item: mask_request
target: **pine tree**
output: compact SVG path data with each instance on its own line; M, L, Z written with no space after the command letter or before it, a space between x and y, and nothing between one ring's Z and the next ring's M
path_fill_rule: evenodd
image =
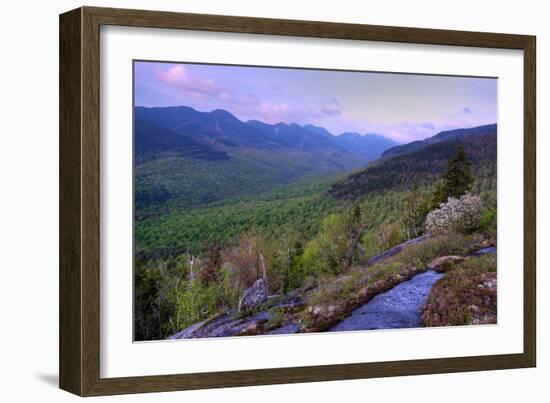
M471 163L467 156L462 144L460 144L456 154L449 160L447 170L443 176L443 191L445 198L444 203L448 197L452 197L457 198L461 196L472 189L474 178L471 172Z

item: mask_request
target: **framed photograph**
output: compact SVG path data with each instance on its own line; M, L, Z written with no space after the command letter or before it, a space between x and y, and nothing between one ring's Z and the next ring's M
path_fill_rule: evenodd
M84 7L60 15L60 388L84 396L532 367L536 363L535 284L535 180L535 36Z

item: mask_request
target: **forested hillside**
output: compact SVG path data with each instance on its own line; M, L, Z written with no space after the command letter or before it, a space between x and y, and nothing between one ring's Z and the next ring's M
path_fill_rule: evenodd
M472 164L475 176L479 178L479 185L488 180L496 180L496 158L497 144L496 124L477 128L443 133L436 135L437 139L431 138L422 142L415 142L413 147L403 146L397 147L400 152L393 152L381 159L372 163L367 167L334 184L329 190L329 194L338 199L355 199L363 196L382 193L390 190L402 190L409 189L415 181L420 186L430 185L444 172L448 161L456 152L462 144ZM486 187L494 184L484 185Z
M382 158L390 158L414 152L427 146L438 142L454 140L463 140L470 136L482 136L488 134L496 134L497 130L497 124L491 124L489 125L485 125L469 128L465 128L446 131L441 132L431 137L419 141L415 141L401 145L396 146L385 150L381 155Z
M183 209L137 221L135 229L136 245L136 252L141 258L165 257L186 252L198 253L213 242L226 245L237 239L242 234L252 230L270 233L296 232L308 238L316 233L322 220L328 213L336 208L336 200L323 195L337 177L329 176L328 177L304 178L279 188L271 192L234 198L199 207Z

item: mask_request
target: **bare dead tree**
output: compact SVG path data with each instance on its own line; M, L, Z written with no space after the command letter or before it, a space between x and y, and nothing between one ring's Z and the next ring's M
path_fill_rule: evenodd
M267 290L268 288L268 282L267 269L265 264L265 260L263 254L260 253L259 255L261 267L262 269L262 278L265 284L266 288Z
M196 257L188 252L187 253L188 262L189 268L189 279L192 283L195 280L196 274L194 270L195 258Z
M291 274L292 264L292 255L291 242L289 237L286 233L285 235L283 235L281 239L284 245L284 248L286 248L286 279L284 279L283 286L283 290L288 283L289 283Z

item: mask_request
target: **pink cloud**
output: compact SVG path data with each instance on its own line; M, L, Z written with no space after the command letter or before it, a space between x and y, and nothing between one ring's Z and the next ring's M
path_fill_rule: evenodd
M318 119L341 114L340 110L336 108L323 107L322 109L307 108L296 105L291 105L287 103L280 103L263 100L253 94L248 94L245 96L238 96L233 93L227 93L221 92L219 96L229 108L232 113L249 118L258 119L270 123L287 122L285 123L298 122L305 122L309 119L315 118Z
M289 123L294 122L309 123L308 119L321 119L340 115L342 110L337 106L325 106L318 108L305 107L298 105L292 105L282 102L272 102L261 98L254 94L239 95L230 88L217 84L214 80L198 76L184 65L173 65L166 70L157 70L156 75L157 79L163 83L182 92L198 101L206 102L210 105L217 104L222 108L228 109L231 113L248 118L258 119L271 123L285 122Z
M191 96L198 99L203 99L208 96L219 95L221 90L212 79L205 79L192 74L184 65L175 65L165 71L161 70L157 72L157 78L164 83L181 90L187 93Z
M310 119L321 119L342 114L341 113L340 109L335 108L323 107L319 109L308 107L303 107L295 105L289 105L285 103L274 103L261 101L254 105L247 105L247 112L259 114L263 120L269 123L274 123L283 122L290 123L294 122L303 124L310 123Z

